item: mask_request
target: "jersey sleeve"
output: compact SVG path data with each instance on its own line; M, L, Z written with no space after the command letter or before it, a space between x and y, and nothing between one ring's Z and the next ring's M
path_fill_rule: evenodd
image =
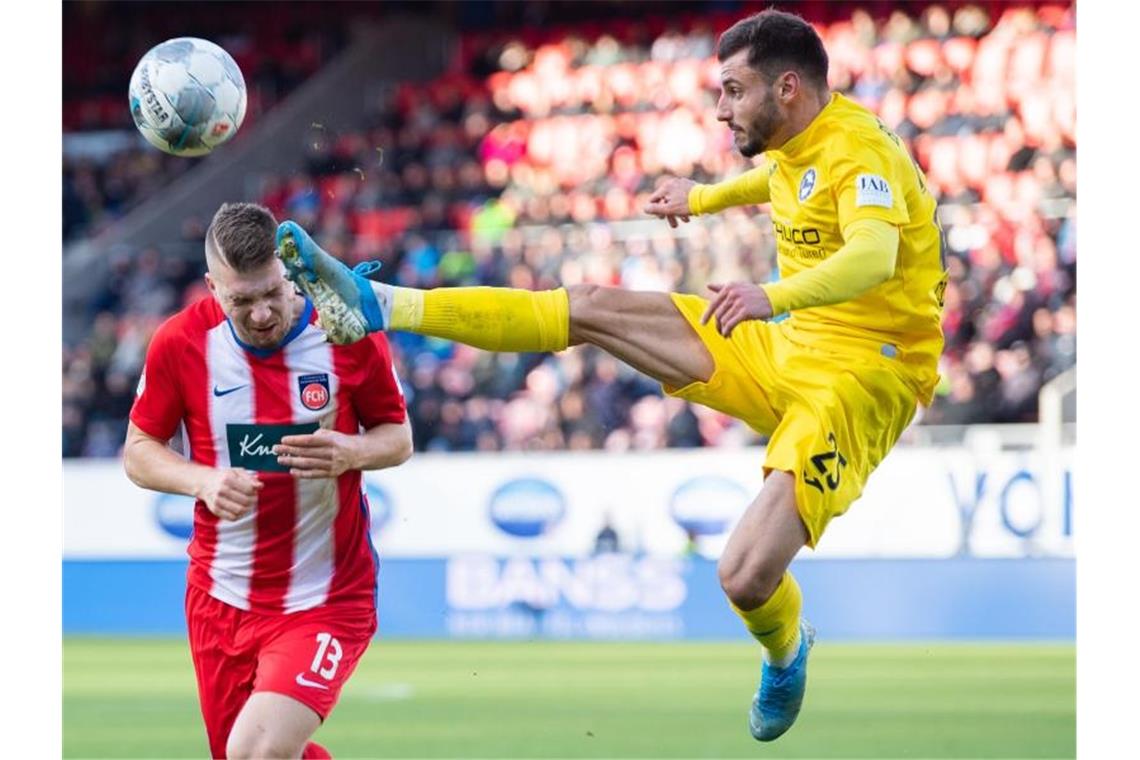
M353 402L362 425L366 430L381 424L404 423L407 416L405 398L396 374L387 340L382 333L374 333L365 339L368 349L364 352L362 381L353 391Z
M910 218L906 202L905 177L901 175L899 153L905 150L891 143L892 137L885 132L869 136L865 133L850 135L836 141L831 164L832 186L836 191L839 231L845 230L850 223L863 219L876 219L898 226L908 223Z
M165 441L173 437L184 415L184 405L179 373L176 369L179 351L178 331L172 321L166 321L155 333L148 348L143 371L139 381L134 402L129 417L130 421L145 433L155 438Z
M738 176L713 185L696 184L690 191L688 199L691 213L699 215L713 213L732 207L745 205L766 203L770 201L769 178L771 171L771 165L766 158L764 163Z

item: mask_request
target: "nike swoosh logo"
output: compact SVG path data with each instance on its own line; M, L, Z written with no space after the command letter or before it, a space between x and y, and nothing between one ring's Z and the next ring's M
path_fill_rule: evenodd
M221 397L237 391L247 387L247 384L243 384L229 389L221 390L215 385L213 388L213 393L215 397Z
M329 690L329 686L307 679L302 673L298 673L295 680L298 685L317 688L325 690Z

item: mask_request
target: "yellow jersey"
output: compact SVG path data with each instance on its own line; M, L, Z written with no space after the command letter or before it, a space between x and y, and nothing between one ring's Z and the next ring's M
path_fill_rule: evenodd
M835 92L828 103L807 128L778 149L765 151L769 196L781 277L786 278L826 260L844 245L843 229L859 219L877 219L899 227L900 239L894 274L886 281L843 303L795 310L786 322L789 339L803 344L838 351L873 351L898 360L903 376L924 404L929 404L938 379L937 364L943 345L941 317L946 278L941 231L936 216L936 201L927 188L924 175L900 141L870 110Z

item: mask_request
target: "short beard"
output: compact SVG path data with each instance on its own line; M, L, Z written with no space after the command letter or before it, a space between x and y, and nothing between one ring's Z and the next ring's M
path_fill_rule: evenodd
M738 149L744 157L751 158L769 149L772 137L775 133L779 114L778 108L772 102L759 115L757 121L751 125L751 130L745 134L750 139Z
M755 140L750 140L738 149L745 158L751 158L763 152L764 148Z

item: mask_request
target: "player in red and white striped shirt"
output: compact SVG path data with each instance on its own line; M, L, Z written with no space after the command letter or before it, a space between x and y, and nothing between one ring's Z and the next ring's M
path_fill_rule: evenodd
M308 739L327 716L376 629L377 558L370 542L368 509L360 472L398 465L411 455L411 437L404 401L382 334L345 347L328 343L311 303L295 291L274 253L276 222L268 209L251 204L225 204L216 214L206 235L207 283L212 294L173 316L158 329L149 348L124 448L124 465L131 480L141 487L196 497L186 601L188 632L212 757L328 757L326 750ZM182 428L189 460L174 453L166 444Z

